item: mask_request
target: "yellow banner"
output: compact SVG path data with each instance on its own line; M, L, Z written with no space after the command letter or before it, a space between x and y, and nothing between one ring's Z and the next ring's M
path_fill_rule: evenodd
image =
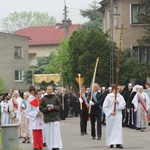
M52 81L57 82L55 83L60 82L61 78L60 74L35 74L34 77L34 82L37 83L42 83L44 80L47 84L48 83Z

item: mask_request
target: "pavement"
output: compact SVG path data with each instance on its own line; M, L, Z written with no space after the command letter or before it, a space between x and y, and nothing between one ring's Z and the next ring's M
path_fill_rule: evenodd
M74 117L72 118L67 118L66 120L62 120L61 123L61 131L63 146L63 150L109 150L110 148L106 146L105 131L105 127L103 124L102 129L102 139L100 140L92 140L91 136L90 135L90 123L88 120L88 135L81 136L80 133L80 125L79 127L80 118L78 117ZM123 128L123 136L124 142L123 146L125 150L149 150L150 148L150 127L144 131L145 132L141 132L140 130L131 129L127 128ZM32 150L33 148L32 144L23 144L22 141L24 139L20 139L20 149L23 150ZM44 150L49 150L46 148L44 148ZM113 148L113 150L115 149L117 148Z

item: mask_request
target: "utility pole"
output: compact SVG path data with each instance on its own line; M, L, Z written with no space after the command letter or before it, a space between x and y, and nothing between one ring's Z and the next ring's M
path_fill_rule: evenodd
M66 1L64 0L64 25L65 35L65 39L67 39L68 35L68 30L67 17L67 10Z
M114 82L114 51L113 36L113 14L114 16L113 11L113 0L110 0L110 19L109 17L110 21L110 31L109 35L110 43L110 87Z

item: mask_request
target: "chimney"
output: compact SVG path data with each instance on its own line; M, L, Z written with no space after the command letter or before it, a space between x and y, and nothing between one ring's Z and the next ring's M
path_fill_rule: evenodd
M72 22L69 17L67 21L66 19L66 23L67 29L70 25L71 27ZM62 28L65 29L65 20L62 20Z

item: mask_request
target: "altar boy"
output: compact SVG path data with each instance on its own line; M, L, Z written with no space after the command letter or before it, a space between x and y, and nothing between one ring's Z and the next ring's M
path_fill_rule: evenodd
M35 98L32 99L29 104L28 109L28 114L31 122L30 127L32 129L33 137L33 142L34 150L39 149L43 150L43 138L42 131L44 123L43 122L43 116L42 112L39 111L39 106L41 95L41 94L40 90L35 90L35 94L34 92Z

